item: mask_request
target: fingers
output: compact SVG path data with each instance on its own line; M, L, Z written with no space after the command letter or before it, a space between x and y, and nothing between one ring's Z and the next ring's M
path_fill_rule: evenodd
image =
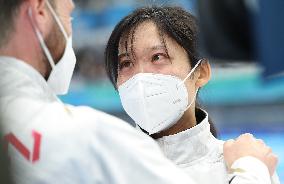
M240 134L239 138L254 138L254 136L253 135L249 133L246 133L241 135Z
M271 152L268 156L267 154L266 161L267 159L266 164L267 165L271 176L273 176L274 172L275 174L277 163L278 165L278 157L274 154Z
M267 155L273 154L272 153L272 149L268 146L266 146L267 151Z
M223 146L223 151L224 157L226 161L227 166L230 168L234 161L235 161L234 156L234 152L232 152L235 142L233 139L229 139L231 140L226 141Z
M277 165L278 163L278 156L273 153L270 153L268 156L269 160L271 161L272 165Z
M224 144L224 147L229 147L233 145L235 141L232 139L227 140Z
M235 140L231 139L225 142L223 147L224 155L225 160L228 167L230 168L233 163L240 158L247 156L251 156L256 158L263 162L267 166L270 173L272 175L274 174L278 161L278 157L275 155L270 147L266 145L264 141L260 139L256 139L252 134L247 133L242 135L241 135Z
M255 139L253 135L249 133L247 133L240 135L236 140L236 141L240 141L251 140Z
M265 145L264 141L261 139L256 139L256 141L260 144Z

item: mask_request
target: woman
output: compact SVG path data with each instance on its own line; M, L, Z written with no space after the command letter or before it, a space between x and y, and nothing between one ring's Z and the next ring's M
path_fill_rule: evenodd
M124 108L128 114L143 131L148 134L157 141L165 155L180 167L185 169L189 175L199 183L227 183L226 179L228 172L224 163L223 154L223 142L215 138L216 132L212 129L210 133L210 125L207 112L198 107L196 100L198 90L209 82L211 74L211 69L208 61L200 57L197 51L197 37L198 31L196 19L189 13L178 7L149 7L138 9L123 19L115 28L110 37L105 53L106 70L113 84L118 91Z

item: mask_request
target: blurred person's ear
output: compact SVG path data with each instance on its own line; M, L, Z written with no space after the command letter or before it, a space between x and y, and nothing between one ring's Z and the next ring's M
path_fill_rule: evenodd
M29 14L31 15L32 20L40 31L44 38L49 34L54 22L50 12L47 7L46 2L46 0L26 0L25 5Z

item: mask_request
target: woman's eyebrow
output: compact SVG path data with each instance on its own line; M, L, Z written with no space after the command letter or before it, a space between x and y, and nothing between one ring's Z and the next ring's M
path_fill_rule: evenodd
M148 50L152 50L150 51L156 50L165 49L167 48L163 45L156 45L154 46L147 49Z
M145 50L150 51L158 50L163 49L164 50L167 48L163 45L157 45L150 47L145 49ZM129 53L127 52L123 52L118 54L118 58L120 59L124 57L128 57L129 55Z

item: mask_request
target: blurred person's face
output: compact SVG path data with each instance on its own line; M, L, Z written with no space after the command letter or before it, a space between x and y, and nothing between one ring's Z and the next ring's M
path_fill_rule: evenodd
M72 21L71 14L74 8L73 0L64 0L58 1L46 0L41 2L41 11L35 11L36 17L39 21L38 22L42 27L46 28L41 30L44 30L45 34L40 30L41 27L37 25L33 19L32 7L29 8L29 15L36 34L36 36L43 52L42 59L46 66L44 77L46 78L48 84L54 93L62 95L67 93L69 88L76 62L76 57L73 49L72 42L72 25ZM49 22L50 26L45 26L45 22ZM55 2L54 5L51 3Z

